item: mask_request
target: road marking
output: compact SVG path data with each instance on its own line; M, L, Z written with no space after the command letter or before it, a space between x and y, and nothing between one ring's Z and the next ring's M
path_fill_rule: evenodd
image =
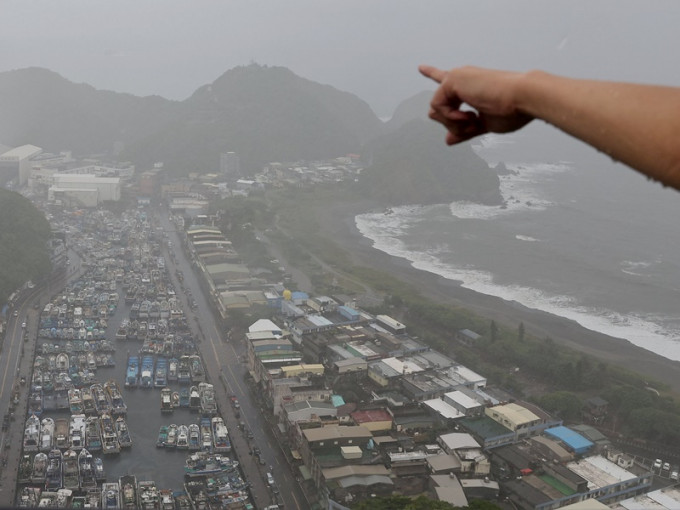
M218 362L218 366L221 366L221 362L217 352L216 346L213 340L213 338L212 336L208 336L209 340L215 356L215 360Z

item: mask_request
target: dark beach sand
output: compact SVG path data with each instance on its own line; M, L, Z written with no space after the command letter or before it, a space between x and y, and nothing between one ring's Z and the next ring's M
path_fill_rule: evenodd
M421 294L443 303L448 303L474 311L480 315L515 329L523 321L527 332L540 338L549 336L559 343L602 360L609 364L621 366L649 377L650 381L657 381L665 384L680 393L680 362L673 361L636 346L626 340L612 337L586 329L574 321L541 311L529 309L518 303L464 289L457 283L426 271L415 269L404 259L390 256L372 247L370 240L363 237L355 226L354 217L362 212L376 209L375 204L363 203L331 204L323 211L319 212L317 217L323 233L351 253L355 264L371 267L377 270L388 272L419 290Z

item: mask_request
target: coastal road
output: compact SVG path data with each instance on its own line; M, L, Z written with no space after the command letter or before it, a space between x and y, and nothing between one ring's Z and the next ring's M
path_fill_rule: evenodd
M182 248L183 240L165 212L160 215L160 225L172 243L171 248L165 242L166 259L171 277L186 310L190 310L188 304L189 296L196 301L197 306L194 312L188 312L189 323L197 337L201 339L199 345L210 381L215 387L218 406L228 428L234 449L246 477L251 484L251 492L255 498L256 508L262 508L271 504L284 504L285 508L296 509L307 508L304 497L289 467L279 444L274 441L258 405L253 402L244 381L246 368L238 359L246 353L242 339L234 339L234 344L223 341L225 333L219 331L211 306L203 292L191 264ZM271 471L278 487L285 488L276 495L266 482L266 472ZM266 464L261 465L249 451L254 447L260 447ZM240 403L239 419L229 397L234 394ZM184 281L180 284L175 273L177 269L184 273ZM238 425L242 420L247 428L242 431ZM247 437L248 429L254 434L252 440ZM173 262L169 250L175 252Z
M40 310L40 304L48 299L51 292L62 289L67 281L67 272L59 272L51 275L45 282L30 289L24 289L19 295L10 313L0 355L0 408L2 416L12 416L7 430L0 431L0 507L12 507L15 503L15 491L26 417ZM20 384L21 377L26 377L26 384Z

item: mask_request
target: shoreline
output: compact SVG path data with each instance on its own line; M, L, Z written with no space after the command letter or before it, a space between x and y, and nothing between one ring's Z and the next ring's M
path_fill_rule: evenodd
M317 213L322 232L347 250L356 265L361 265L386 272L411 285L423 295L434 300L470 310L481 316L510 327L516 327L523 321L527 333L540 338L549 336L559 344L594 357L610 364L620 366L666 385L674 391L680 393L680 362L674 361L637 346L625 339L612 337L586 328L572 320L546 312L528 308L521 304L463 288L460 283L426 271L414 268L406 259L392 256L373 247L371 241L363 236L357 228L354 219L356 215L377 208L377 204L367 202L344 204L334 203Z

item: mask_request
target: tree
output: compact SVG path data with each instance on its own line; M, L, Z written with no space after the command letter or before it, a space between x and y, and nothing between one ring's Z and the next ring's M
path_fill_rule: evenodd
M498 338L498 327L494 320L491 320L490 327L490 336L491 342L495 342Z
M525 328L523 322L520 322L519 326L518 327L518 341L520 342L524 341L525 335Z

